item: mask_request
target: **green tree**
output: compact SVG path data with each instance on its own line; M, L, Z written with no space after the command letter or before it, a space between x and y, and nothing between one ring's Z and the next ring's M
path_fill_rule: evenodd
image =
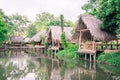
M98 13L97 11L98 15L97 13L98 18L102 20L101 29L102 29L109 32L116 34L119 34L120 32L120 1L118 0L105 0L107 1L102 0L98 2L99 7L97 9Z
M37 32L36 26L34 24L30 24L28 27L27 31L28 35L28 37L33 37Z
M47 12L42 12L44 13L38 14L36 15L36 19L35 23L37 28L44 29L48 28L48 26L61 26L60 22L61 24L60 16L57 16L57 17L52 14ZM73 26L73 22L69 20L66 20L65 18L64 25L65 26L70 27L68 26ZM39 31L40 31L40 30L39 29Z
M17 14L14 14L10 16L9 15L10 20L12 23L14 27L14 30L21 33L22 31L23 33L25 29L23 28L29 25L31 21L25 16L19 15L21 14L15 13Z
M7 38L7 34L8 28L6 26L5 21L4 23L3 18L1 14L0 15L0 45L4 40L5 42L6 36Z
M9 16L5 15L3 11L2 10L1 8L0 10L0 14L3 19L3 20L6 24L7 27L9 31L8 32L8 39L10 35L13 35L13 31L14 29L13 24L10 19Z
M47 12L43 12L42 14L37 14L36 17L36 22L38 22L42 25L43 25L47 26L50 22L54 20L54 15Z
M88 14L96 15L94 13L96 9L97 5L97 1L99 0L88 0L88 2L82 6L82 9L86 11L85 13Z
M98 17L102 22L101 26L100 27L101 29L105 31L110 32L117 35L119 38L120 36L120 1L118 0L93 0L92 1L92 3L89 3L91 0L88 0L90 1L86 4L90 4L95 7L91 8L93 7L90 7L91 11L87 14L91 14Z

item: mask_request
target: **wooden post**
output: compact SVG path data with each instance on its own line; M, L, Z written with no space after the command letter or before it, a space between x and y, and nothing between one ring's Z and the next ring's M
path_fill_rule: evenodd
M112 51L112 41L111 43L111 47L110 45Z
M85 52L85 60L87 60L87 54Z
M87 66L86 60L85 63L84 67L86 68Z
M91 54L90 55L90 63L92 61Z
M80 30L79 42L79 49L81 49L81 37L82 35Z
M93 47L93 51L97 50L96 49L96 43L94 37L93 38L93 42L92 40Z
M103 43L102 41L101 50L103 50Z
M116 46L118 51L118 43L119 45L118 40L117 38L117 45Z
M55 51L55 56L54 54L56 60L56 49Z
M94 64L96 60L96 54L94 54Z
M92 66L90 61L89 70L91 70Z
M106 48L107 50L107 41L105 42Z

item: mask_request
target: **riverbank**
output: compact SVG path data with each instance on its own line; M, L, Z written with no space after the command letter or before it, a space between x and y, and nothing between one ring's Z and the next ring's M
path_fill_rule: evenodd
M101 53L100 54L97 59L98 64L99 63L113 65L120 65L120 51L112 53L103 53L105 52Z

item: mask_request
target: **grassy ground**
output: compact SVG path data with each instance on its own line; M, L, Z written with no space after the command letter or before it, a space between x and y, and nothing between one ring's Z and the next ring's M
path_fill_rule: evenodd
M120 65L120 51L118 52L106 54L104 52L99 55L97 59L98 62L101 63L112 65Z

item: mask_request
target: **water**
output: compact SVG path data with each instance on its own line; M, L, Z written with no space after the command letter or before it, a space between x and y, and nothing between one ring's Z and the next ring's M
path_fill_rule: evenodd
M92 63L87 62L78 60L64 60L66 61L56 59L54 58L50 58L50 56L45 56L42 54L38 54L32 55L32 56L27 53L26 53L23 51L9 51L5 52L0 52L0 54L3 56L0 59L0 80L120 80L120 67L104 65ZM8 56L6 57L5 53L9 54L9 58Z

